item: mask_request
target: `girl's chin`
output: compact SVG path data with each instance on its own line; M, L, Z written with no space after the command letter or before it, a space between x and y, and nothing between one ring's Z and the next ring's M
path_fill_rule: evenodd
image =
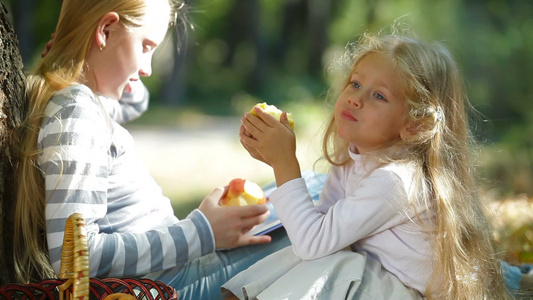
M337 127L337 133L340 138L346 141L351 142L348 140L350 140L352 136L352 132L349 130L345 128L339 127Z
M111 99L117 99L117 100L121 98L126 84L120 86L115 88L107 87L91 88L95 93Z
M122 91L118 92L120 91L113 91L115 92L111 92L104 94L103 95L108 98L117 100L121 98L122 96Z
M112 93L109 97L117 100L122 98L124 92L131 92L131 87L129 83L129 82L120 86L117 90L111 91Z

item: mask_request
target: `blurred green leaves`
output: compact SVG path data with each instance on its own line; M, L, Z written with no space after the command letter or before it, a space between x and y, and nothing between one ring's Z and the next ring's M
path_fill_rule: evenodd
M533 1L513 0L397 0L197 0L189 1L191 28L186 35L179 33L186 40L179 52L173 45L176 40L170 40L164 49L159 49L154 60L154 75L145 81L153 96L152 105L172 105L202 113L222 115L239 115L254 103L265 101L280 107L293 107L312 103L321 107L328 88L335 85L339 79L329 67L343 52L344 46L365 32L375 32L388 29L397 22L402 22L423 40L443 42L456 58L463 72L469 99L488 121L475 124L479 140L492 149L482 162L483 175L508 190L514 190L514 171L532 174L533 104ZM31 16L33 32L19 32L20 40L30 39L36 50L30 57L25 57L27 70L36 61L54 29L61 1L13 0L1 0L11 7L15 20ZM20 3L28 1L34 4L23 9ZM507 183L503 183L504 178L510 178Z

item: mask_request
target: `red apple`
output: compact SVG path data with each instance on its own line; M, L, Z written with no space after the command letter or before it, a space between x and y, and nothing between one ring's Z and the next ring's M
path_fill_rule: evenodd
M266 202L266 198L264 192L260 186L255 183L245 179L241 178L236 178L230 181L224 193L219 201L220 205L227 206L242 206L259 204L263 204Z
M258 103L252 107L251 111L250 112L255 115L254 107L258 106L259 107L260 107L266 112L273 116L278 120L280 120L281 114L284 112L276 107L277 106L266 104L268 103L264 102L262 103ZM292 129L294 130L294 122L292 118L291 113L287 113L287 118Z

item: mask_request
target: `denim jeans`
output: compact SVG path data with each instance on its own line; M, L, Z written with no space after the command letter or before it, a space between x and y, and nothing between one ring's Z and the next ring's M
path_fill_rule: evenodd
M279 228L269 234L272 238L271 242L266 244L246 246L229 250L220 250L208 255L199 258L185 265L181 271L171 280L167 284L177 289L180 300L203 300L222 299L220 289L221 285L240 272L266 256L291 244L283 228Z

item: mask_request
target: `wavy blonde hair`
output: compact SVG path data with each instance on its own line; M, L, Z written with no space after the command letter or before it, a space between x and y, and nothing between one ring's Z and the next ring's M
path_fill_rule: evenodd
M46 202L44 180L37 163L40 152L37 146L37 139L45 108L51 98L56 92L80 81L84 75L85 60L91 45L95 30L102 16L109 12L115 12L119 15L121 24L127 28L141 27L148 0L64 0L56 29L52 47L27 79L27 89L28 109L25 121L20 129L23 135L20 152L20 162L16 172L17 184L17 200L15 208L14 241L14 262L17 281L23 283L55 276L49 260L46 236L45 209ZM170 26L176 22L185 20L183 0L168 0L171 8Z
M435 212L435 221L426 225L431 233L434 252L434 270L427 288L427 299L504 299L506 295L500 268L495 252L491 228L484 214L484 209L475 185L473 165L470 161L471 137L469 130L467 109L471 108L463 90L463 83L459 68L449 51L439 43L428 44L416 39L394 33L387 35L374 35L366 34L347 52L351 62L350 72L354 71L361 60L370 53L378 53L391 59L400 73L406 92L406 121L414 126L412 135L395 144L408 150L408 158L386 157L388 161L400 159L415 166L418 171L416 181L421 189L420 201ZM322 146L325 159L332 165L344 165L350 161L348 151L349 145L338 136L334 116L327 123ZM349 75L341 87L346 88L350 80Z

